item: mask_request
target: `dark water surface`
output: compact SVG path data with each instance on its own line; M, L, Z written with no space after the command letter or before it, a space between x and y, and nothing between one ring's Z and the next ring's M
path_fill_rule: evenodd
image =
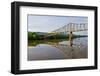
M31 48L29 45L28 50L28 59L29 61L34 60L45 60L60 59L72 59L87 58L88 56L88 43L87 45L88 40L86 39L89 37L85 37L81 38L77 38L73 39L73 45L71 46L69 46L69 41L65 40L61 41L54 43L56 42L50 42L52 43L48 42L47 44L42 43L35 46L31 46Z

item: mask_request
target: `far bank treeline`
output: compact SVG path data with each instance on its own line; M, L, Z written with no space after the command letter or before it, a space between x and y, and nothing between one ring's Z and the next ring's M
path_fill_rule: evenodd
M28 32L28 39L29 41L34 40L42 40L46 38L49 39L68 39L69 37L69 35L67 34L58 34L51 36L46 37L47 33L39 32ZM86 37L86 35L81 35L83 36L79 35L74 35L73 33L73 38Z

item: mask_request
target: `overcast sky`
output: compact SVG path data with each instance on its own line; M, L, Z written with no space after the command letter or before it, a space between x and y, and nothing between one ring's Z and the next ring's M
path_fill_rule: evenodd
M67 25L67 24L72 22L73 23L88 23L88 18L87 17L73 16L51 16L47 15L49 16L45 15L28 15L28 31L37 32L50 32L65 25ZM79 32L82 34L87 34L87 32Z

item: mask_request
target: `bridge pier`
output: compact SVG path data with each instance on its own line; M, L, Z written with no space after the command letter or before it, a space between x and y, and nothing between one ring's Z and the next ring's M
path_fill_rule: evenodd
M71 30L69 33L69 46L72 47L73 43L72 39L73 35L73 32Z

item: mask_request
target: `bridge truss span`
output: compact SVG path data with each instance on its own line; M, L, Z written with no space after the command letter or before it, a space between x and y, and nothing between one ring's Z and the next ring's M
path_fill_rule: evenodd
M52 33L61 33L73 31L72 32L84 31L88 30L87 24L88 25L87 23L70 23L68 24L63 26L51 32Z

